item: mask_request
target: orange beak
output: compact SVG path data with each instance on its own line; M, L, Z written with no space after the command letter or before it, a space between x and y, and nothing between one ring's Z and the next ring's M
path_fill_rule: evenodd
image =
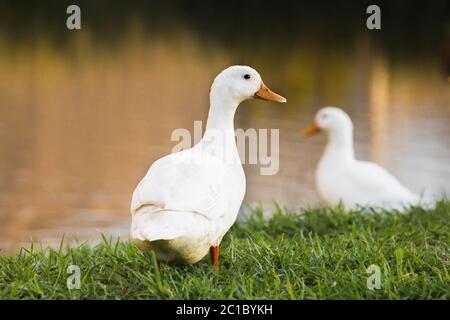
M308 137L317 133L321 131L320 127L314 122L313 122L311 126L307 128L302 131L302 136L304 137Z
M287 99L271 91L262 81L260 89L254 94L255 98L259 98L264 100L273 101L281 103L286 103Z

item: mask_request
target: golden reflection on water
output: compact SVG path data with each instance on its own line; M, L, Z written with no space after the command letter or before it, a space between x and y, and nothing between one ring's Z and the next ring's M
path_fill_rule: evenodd
M389 133L389 111L390 113L389 98L390 91L389 82L389 73L387 69L387 63L383 56L379 56L374 58L372 65L372 71L370 91L370 102L369 106L370 108L371 130L371 150L370 154L372 160L378 163L384 163L384 149L383 147L384 143L383 139L388 131Z
M172 131L177 128L193 129L193 121L207 119L209 86L216 73L230 64L240 63L232 53L218 47L206 46L185 28L169 37L147 36L138 22L131 26L120 47L107 47L95 44L86 32L77 33L68 48L58 48L43 36L38 41L18 46L8 46L0 39L0 159L0 248L11 252L32 239L54 245L64 234L84 239L98 239L101 232L126 236L129 220L129 204L132 191L153 161L169 152L176 142L169 141ZM447 80L439 74L439 65L390 64L385 55L374 52L368 43L357 41L355 51L326 53L318 46L299 45L296 51L283 54L283 59L277 59L277 50L256 52L254 57L245 59L260 70L266 83L276 91L288 97L289 104L282 106L260 101L245 102L238 111L235 122L236 128L280 128L280 170L276 176L260 176L258 165L245 165L247 176L247 203L260 203L270 210L273 200L294 209L319 202L314 186L314 169L325 143L324 135L303 141L298 132L311 121L316 110L323 105L342 106L354 118L357 154L361 158L376 160L384 165L415 191L441 192L450 190L449 151L449 93Z

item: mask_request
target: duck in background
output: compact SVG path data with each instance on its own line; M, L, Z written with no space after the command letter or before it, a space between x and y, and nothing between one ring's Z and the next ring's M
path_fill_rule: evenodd
M246 99L257 98L283 103L287 100L267 88L257 71L247 66L233 66L224 70L215 79L210 90L210 108L205 132L201 141L192 148L168 155L153 163L134 191L131 204L132 219L130 237L141 249L154 251L158 261L179 264L192 264L198 262L210 251L215 270L218 271L219 246L223 237L235 221L245 194L246 184L245 176L236 146L233 119L238 105Z
M397 179L382 167L374 163L355 159L353 143L353 124L349 116L341 109L334 107L325 107L317 112L313 124L302 132L304 137L310 136L323 130L328 133L328 142L315 173L316 186L320 196L327 204L335 206L342 202L346 209L354 209L362 207L370 207L388 209L402 209L408 206L419 204L420 198L401 184Z

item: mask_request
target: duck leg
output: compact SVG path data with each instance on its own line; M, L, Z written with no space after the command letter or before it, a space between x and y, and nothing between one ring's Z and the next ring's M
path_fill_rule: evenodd
M211 256L211 260L214 266L214 269L217 273L219 270L219 263L218 265L219 259L219 246L211 246L210 250Z

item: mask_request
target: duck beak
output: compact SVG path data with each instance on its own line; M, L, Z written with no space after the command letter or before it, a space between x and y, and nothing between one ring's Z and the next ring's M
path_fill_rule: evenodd
M321 131L320 127L315 123L317 122L313 122L310 127L307 128L302 131L302 137L304 137L305 138L315 134Z
M287 99L271 91L262 81L260 89L254 94L255 98L259 98L264 100L273 101L281 103L286 103Z

